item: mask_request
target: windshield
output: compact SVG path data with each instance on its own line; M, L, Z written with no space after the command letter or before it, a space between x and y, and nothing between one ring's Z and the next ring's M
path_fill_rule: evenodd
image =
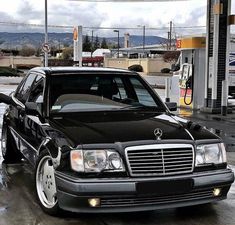
M126 110L136 108L147 108L164 109L163 105L157 97L153 98L153 94L147 89L149 89L139 77L134 75L133 76L129 75L97 74L77 74L75 75L57 75L51 76L50 89L50 109L52 113L72 112L106 110Z

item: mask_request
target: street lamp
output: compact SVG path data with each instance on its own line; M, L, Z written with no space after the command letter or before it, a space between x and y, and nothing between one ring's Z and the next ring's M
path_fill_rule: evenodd
M92 30L91 43L91 59L93 57L94 45L94 30Z
M119 30L114 30L112 31L118 33L118 59L119 57Z
M146 28L145 25L141 26L143 25L138 25L138 27L142 27L143 29L143 53L145 50L145 32Z

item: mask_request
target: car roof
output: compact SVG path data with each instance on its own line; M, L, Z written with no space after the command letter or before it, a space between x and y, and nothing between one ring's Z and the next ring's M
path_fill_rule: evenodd
M42 73L46 75L54 75L63 74L63 75L80 72L83 73L89 72L90 73L96 73L94 72L101 73L119 73L132 74L137 74L136 72L123 69L112 68L94 67L36 67L32 69L31 68L30 72L38 72Z

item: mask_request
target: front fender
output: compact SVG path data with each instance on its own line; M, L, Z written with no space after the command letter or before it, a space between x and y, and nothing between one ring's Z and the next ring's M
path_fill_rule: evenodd
M61 164L62 154L64 154L71 150L71 148L67 146L63 146L61 147L57 145L56 141L55 141L49 137L47 137L41 144L38 150L38 156L40 155L43 150L45 150L49 153L52 158L53 165L55 169L59 167Z

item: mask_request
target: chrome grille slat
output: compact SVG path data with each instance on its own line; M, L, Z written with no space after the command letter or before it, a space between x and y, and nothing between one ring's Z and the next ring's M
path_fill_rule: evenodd
M193 171L194 157L194 150L192 145L188 144L158 144L154 145L148 145L128 147L125 150L127 162L131 176L162 176L172 174L191 173Z
M148 167L144 166L132 166L132 168L140 168L144 167L149 168L162 168L162 166L146 166Z
M146 160L142 158L140 159L131 159L128 161L144 161ZM156 159L152 158L154 159L149 159L149 161L154 161L163 160L161 159Z
M177 163L174 161L175 162L169 161L170 162L166 161L165 160L165 165L168 164L173 164ZM181 160L176 162L179 163L184 163L189 161L187 160Z
M135 169L135 172L133 173L140 172L145 172L146 171L150 173L150 172L153 174L157 172L161 173L163 171L161 170L155 170L151 169L153 170L149 169ZM151 171L152 171L153 172L151 172Z
M177 156L178 157L179 156L183 157L186 156L184 157L191 156L191 153L186 153L172 154L168 154L164 153L165 156L172 157L176 157Z
M133 166L138 165L146 165L150 164L151 165L156 165L154 164L158 165L161 164L162 166L162 163L160 162L148 162L142 163L136 162L132 162L132 165L135 165Z
M182 170L186 170L190 169L191 171L191 167L183 167L178 169ZM171 169L166 169L169 171L173 171L177 168L169 168Z
M188 163L189 164L184 164L170 165L166 165L164 166L169 168L174 167L172 168L176 167L182 167L186 166L187 168L187 166L191 167L191 162L190 164Z
M174 157L170 158L165 159L167 160L176 160L181 158L178 157ZM183 159L191 159L193 157L191 156L186 156L188 157L183 157Z
M151 154L153 155L143 156L144 155L140 156L131 156L128 158L133 159L138 159L139 157L146 158L156 158L158 156L160 160L161 158L161 153L158 154L160 155L155 155Z

